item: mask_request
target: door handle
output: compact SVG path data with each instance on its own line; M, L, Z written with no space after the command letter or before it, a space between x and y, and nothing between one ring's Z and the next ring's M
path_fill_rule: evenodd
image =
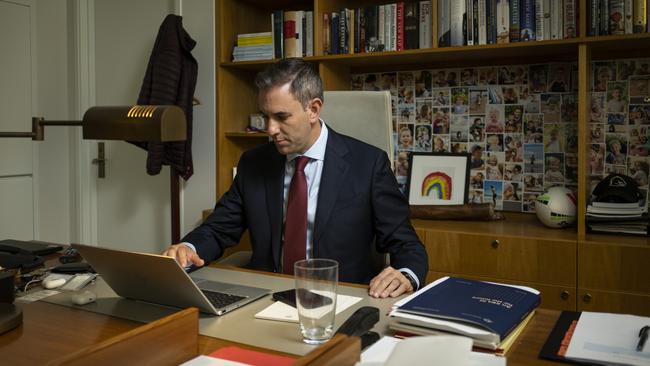
M104 142L100 142L97 144L98 148L98 157L92 160L92 164L96 164L98 167L98 178L105 178L105 161L106 163L105 154L105 144Z

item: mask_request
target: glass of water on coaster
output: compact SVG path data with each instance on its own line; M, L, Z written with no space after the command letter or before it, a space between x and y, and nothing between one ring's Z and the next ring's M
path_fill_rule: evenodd
M308 259L294 262L294 274L296 290L296 302L299 318L300 329L304 342L308 344L322 344L329 340L333 333L335 315L338 279L338 262L330 259Z

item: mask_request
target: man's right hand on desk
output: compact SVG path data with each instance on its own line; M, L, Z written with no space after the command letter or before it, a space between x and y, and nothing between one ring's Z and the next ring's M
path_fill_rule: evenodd
M196 252L191 248L186 245L181 243L182 244L175 244L166 249L162 254L163 255L175 258L180 265L184 268L192 264L198 267L204 266L204 260L200 258Z

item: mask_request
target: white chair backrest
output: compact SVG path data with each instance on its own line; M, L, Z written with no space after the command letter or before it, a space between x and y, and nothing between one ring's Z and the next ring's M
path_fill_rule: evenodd
M390 93L386 91L325 91L324 96L325 102L320 116L326 124L338 132L355 138L384 150L387 154L393 168L392 114Z

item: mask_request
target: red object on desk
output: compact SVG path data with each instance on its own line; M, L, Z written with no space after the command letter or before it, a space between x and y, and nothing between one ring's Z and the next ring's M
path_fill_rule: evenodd
M230 346L221 348L214 352L209 354L209 356L221 359L243 363L255 366L288 366L293 364L296 360L296 359L290 357L277 355L256 351L246 349L234 346Z

